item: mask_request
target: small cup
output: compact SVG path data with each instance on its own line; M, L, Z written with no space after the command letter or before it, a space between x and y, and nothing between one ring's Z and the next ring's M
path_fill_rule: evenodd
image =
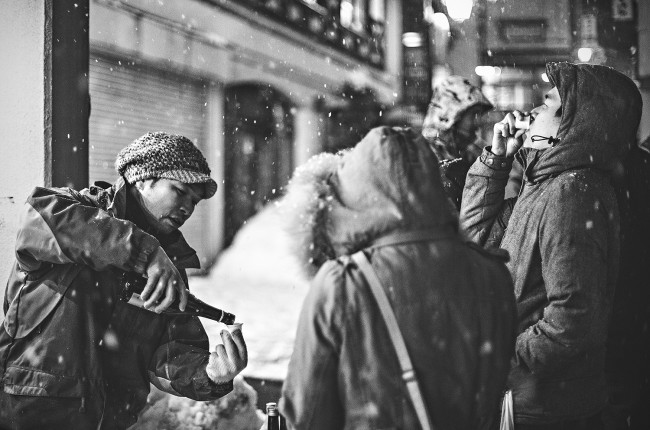
M242 327L243 323L234 323L231 325L226 325L227 330L232 334L235 330L242 330Z
M531 120L531 116L529 115L525 115L527 116L524 116L520 119L516 119L515 122L515 128L521 130L528 130L530 127Z

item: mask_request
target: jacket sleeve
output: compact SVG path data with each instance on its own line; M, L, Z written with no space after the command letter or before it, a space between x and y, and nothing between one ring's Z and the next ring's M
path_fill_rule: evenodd
M470 168L468 172L463 192L459 223L464 233L469 240L487 248L495 248L499 246L516 200L516 198L504 200L505 192L509 177L509 173L512 167L513 159L509 157L496 156L490 152L490 147L487 147Z
M76 263L88 266L95 270L104 270L113 266L123 270L144 273L150 254L160 245L156 239L138 228L131 222L115 218L79 193L68 189L43 188L37 187L28 198L20 220L16 244L16 256L20 270L27 272L39 270L46 263L59 264Z
M343 406L339 397L338 382L338 371L340 344L339 330L344 307L340 305L337 295L342 289L340 285L343 281L343 267L340 263L332 261L323 265L314 279L302 308L294 347L287 375L282 390L282 397L279 404L280 411L285 416L289 429L326 430L343 428L344 420Z
M217 399L233 391L233 383L216 384L207 376L206 369L210 355L208 337L203 326L198 318L194 316L177 316L169 318L166 332L161 339L152 359L148 373L150 382L160 389L171 394L201 401Z
M545 373L560 368L573 357L604 346L607 335L607 323L611 305L611 284L616 275L617 265L612 266L612 261L618 261L618 245L612 230L618 231L616 225L618 217L611 205L607 208L603 202L596 199L594 193L588 191L590 184L574 182L561 186L560 191L546 190L551 193L540 225L539 242L543 278L545 285L548 303L544 310L542 318L519 335L516 342L516 359L519 364L523 363L534 373Z

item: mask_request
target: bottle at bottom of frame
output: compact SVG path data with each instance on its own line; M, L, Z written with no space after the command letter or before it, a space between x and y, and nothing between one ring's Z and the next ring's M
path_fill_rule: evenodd
M273 402L266 403L267 423L267 430L287 430L286 422L283 416L281 416L277 407L277 403Z

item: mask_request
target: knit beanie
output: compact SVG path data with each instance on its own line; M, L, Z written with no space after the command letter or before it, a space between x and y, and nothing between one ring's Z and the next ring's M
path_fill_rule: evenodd
M210 176L210 170L206 160L199 149L187 137L161 132L149 132L135 140L129 145L120 151L117 157L115 165L117 171L129 183L152 178L161 178L177 180L186 184L194 184L201 183L205 184L205 199L212 197L217 189L217 184Z

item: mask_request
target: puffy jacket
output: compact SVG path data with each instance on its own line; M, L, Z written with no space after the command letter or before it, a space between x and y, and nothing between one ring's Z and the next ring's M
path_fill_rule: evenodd
M126 271L144 273L149 256L162 242L125 219L127 191L122 178L114 186L106 189L94 186L81 192L60 188L36 188L27 200L18 231L16 246L16 260L7 285L4 303L5 318L0 333L0 357L1 385L4 392L18 396L38 408L38 398L79 398L80 413L90 413L102 418L102 428L125 428L134 423L138 413L145 405L150 382L167 392L200 400L217 399L232 390L232 384L217 385L210 381L204 370L209 358L207 335L197 317L160 315L119 301L121 289L117 274ZM199 267L196 254L178 232L164 239L162 245L187 282L185 268Z
M401 129L378 128L373 130L351 151L341 156L324 154L312 160L295 175L283 205L293 217L288 218L290 224L305 227L300 231L293 231L292 237L302 234L303 262L318 270L303 305L293 352L279 405L291 428L315 430L322 429L416 429L420 427L402 378L398 360L383 319L363 275L348 256L363 248L382 282L397 317L432 420L439 429L485 429L497 410L512 352L514 337L514 303L511 280L501 257L461 242L440 183L437 160L423 138Z
M560 143L547 150L522 150L519 155L525 166L523 186L516 200L504 200L504 192L512 159L494 156L486 149L469 171L463 196L461 224L468 236L481 245L499 246L509 252L511 259L508 266L513 277L519 322L515 356L507 383L514 393L515 423L541 424L594 415L605 406L607 398L604 368L606 338L619 264L619 215L611 178L634 139L640 118L641 102L638 90L630 79L608 67L565 63L549 63L546 71L551 83L558 89L562 104L562 115L558 133Z

